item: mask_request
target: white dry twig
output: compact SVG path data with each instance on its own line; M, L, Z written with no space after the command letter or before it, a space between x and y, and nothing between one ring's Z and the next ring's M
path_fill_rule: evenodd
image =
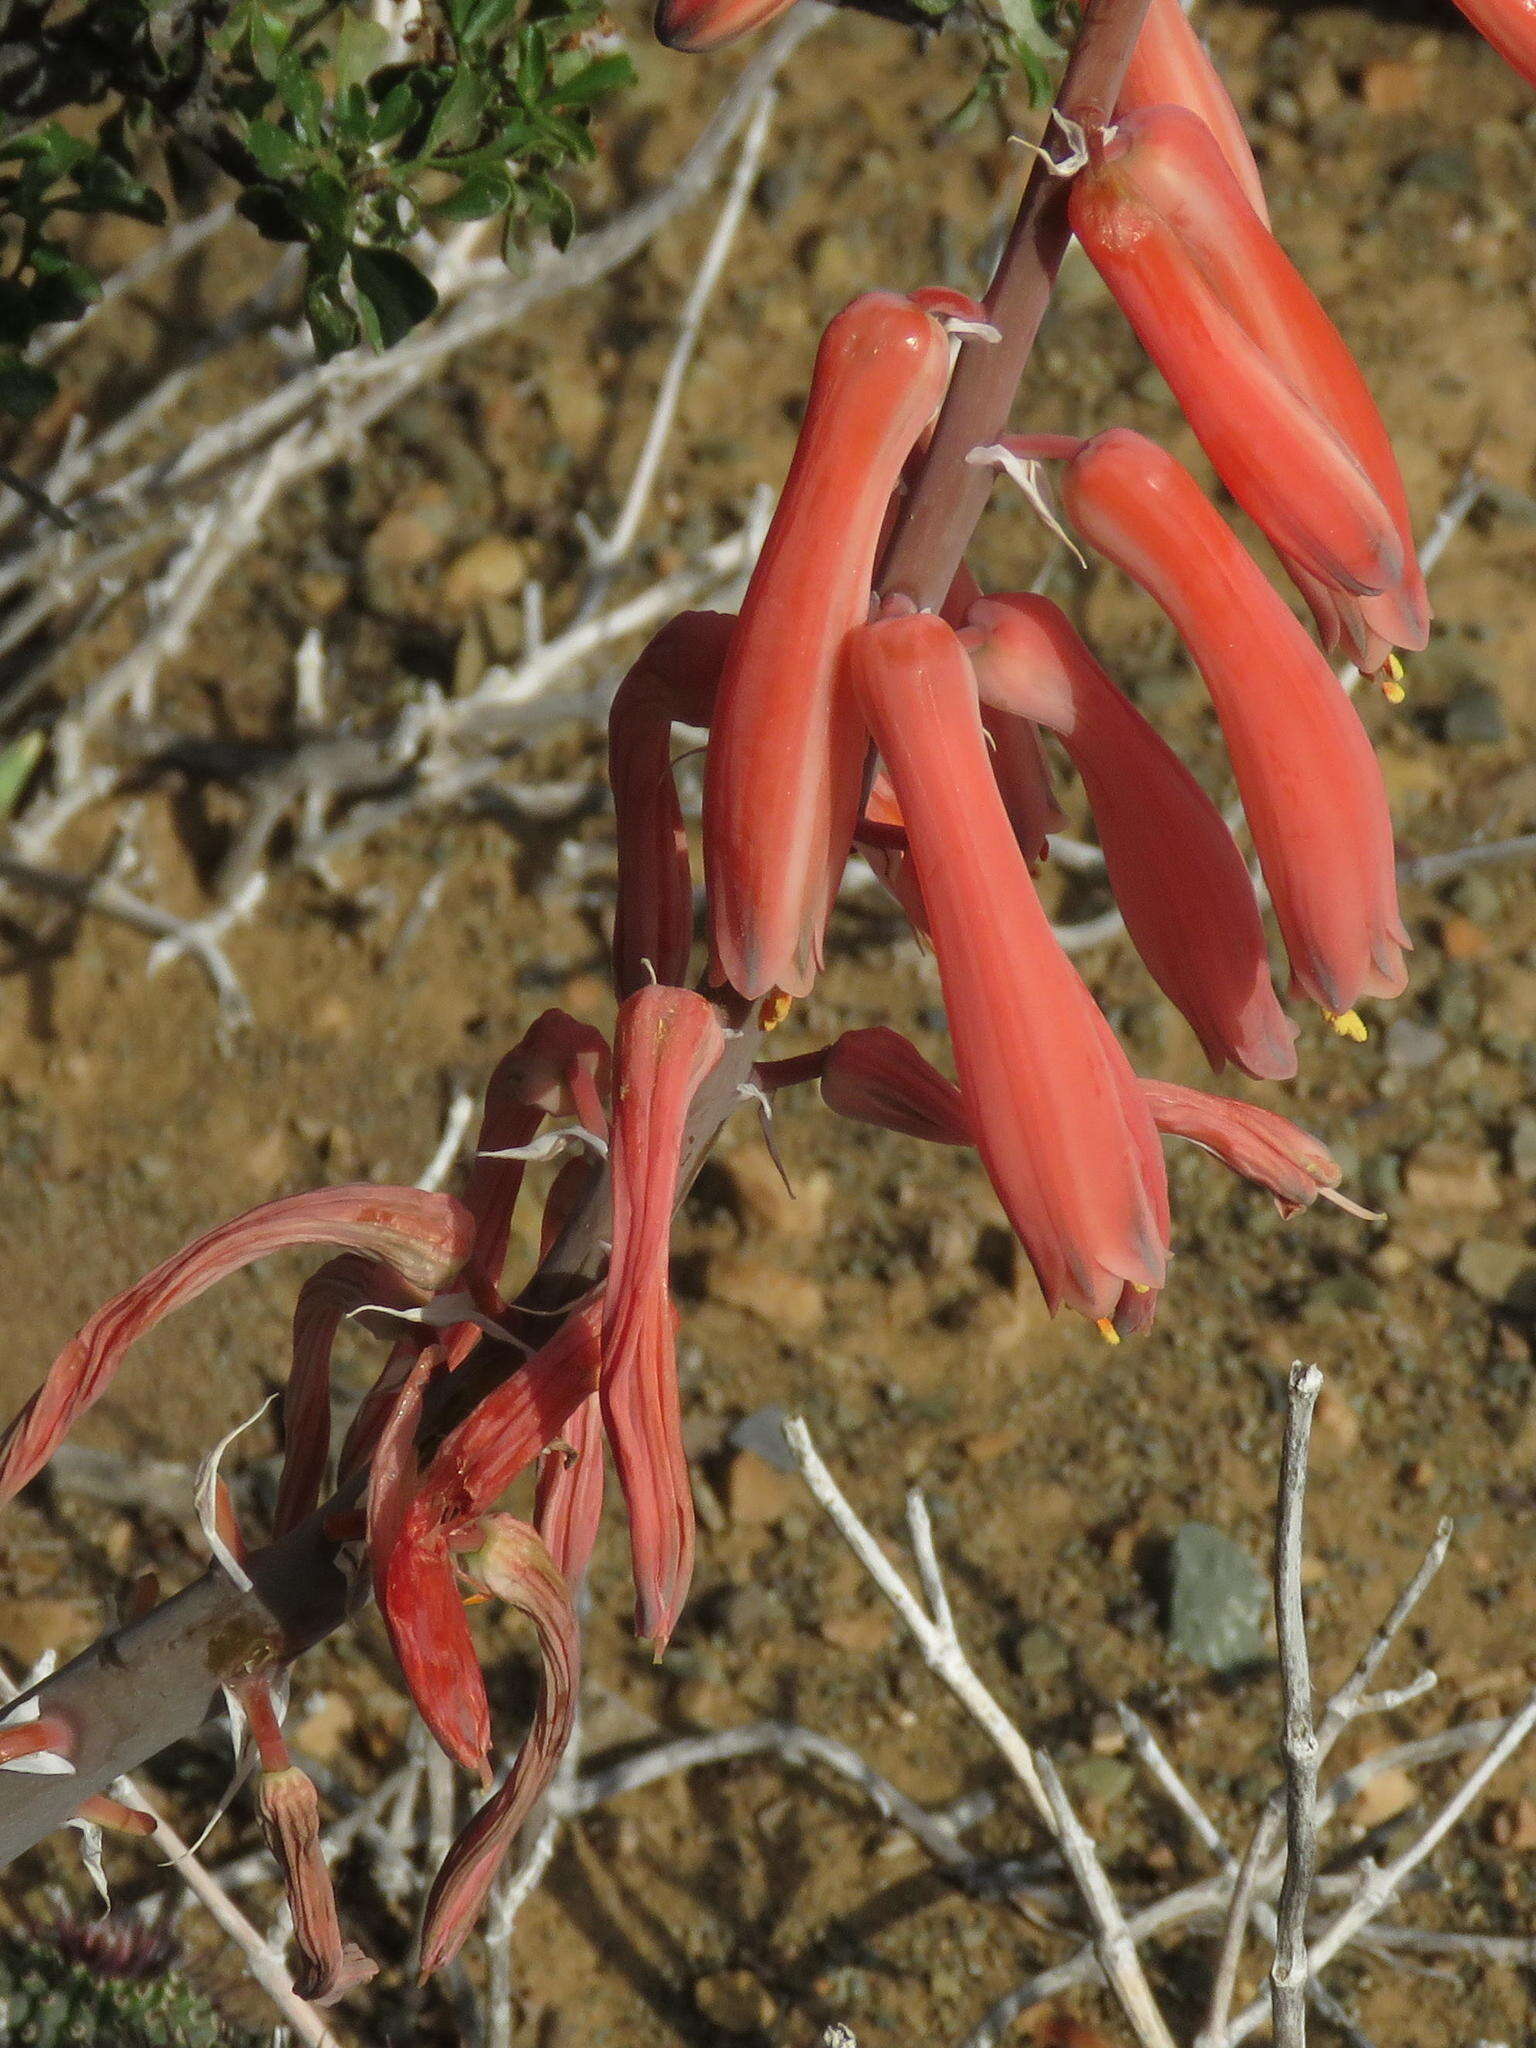
M868 1530L818 1454L802 1417L785 1420L784 1432L790 1451L809 1489L914 1638L925 1664L939 1677L1003 1755L1066 1859L1097 1933L1096 1949L1110 1987L1142 2048L1171 2048L1173 2043L1124 1922L1086 1836L1071 1818L1058 1782L1054 1799L1040 1760L973 1668L958 1635L935 1551L925 1502L915 1490L907 1499L908 1524L919 1574L930 1607L924 1608Z
M1286 1786L1286 1860L1278 1911L1271 1984L1276 2048L1305 2048L1309 1969L1306 1939L1307 1914L1317 1867L1317 1795L1319 1744L1312 1714L1311 1677L1302 1591L1304 1512L1310 1432L1323 1378L1316 1365L1293 1364L1287 1382L1287 1417L1282 1454L1275 1561L1275 1596L1282 1693L1282 1741Z

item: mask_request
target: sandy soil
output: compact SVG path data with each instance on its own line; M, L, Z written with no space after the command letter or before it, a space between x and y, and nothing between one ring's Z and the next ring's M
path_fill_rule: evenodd
M1433 1697L1350 1738L1347 1755L1514 1703L1536 1679L1531 1274L1536 1275L1536 907L1525 867L1492 867L1406 898L1416 948L1407 1040L1349 1047L1308 1021L1300 1087L1260 1092L1330 1140L1383 1227L1324 1212L1287 1224L1197 1154L1174 1162L1178 1268L1155 1333L1111 1353L1080 1323L1044 1319L975 1163L837 1125L809 1104L786 1107L779 1134L800 1202L775 1200L745 1121L691 1203L677 1238L689 1435L708 1512L692 1606L666 1665L653 1671L629 1635L624 1544L612 1517L592 1586L593 1748L780 1713L844 1737L924 1801L997 1789L979 1847L1036 1846L988 1748L921 1671L797 1486L728 1446L730 1427L770 1402L801 1410L872 1523L895 1534L907 1482L928 1490L963 1627L986 1672L1063 1765L1128 1896L1148 1896L1201 1858L1103 1731L1110 1701L1137 1703L1235 1842L1277 1765L1274 1670L1217 1679L1169 1650L1158 1589L1169 1538L1186 1519L1214 1523L1267 1563L1283 1368L1304 1355L1328 1372L1309 1531L1312 1624L1322 1682L1338 1678L1445 1512L1462 1534L1408 1647L1442 1674ZM600 814L520 842L492 822L423 821L344 869L354 907L288 875L231 951L257 1002L256 1026L221 1050L206 985L188 965L145 979L142 942L113 928L7 913L0 985L0 1226L12 1338L0 1366L6 1410L97 1301L221 1214L324 1179L413 1177L431 1151L451 1088L477 1084L535 1011L553 1000L605 1022L601 909L561 883L557 840L607 841ZM1455 540L1432 586L1440 624L1400 710L1370 705L1407 853L1536 826L1536 577L1533 100L1451 17L1224 5L1208 26L1258 143L1279 231L1362 356L1394 432L1422 529L1471 459L1508 492ZM629 1796L568 1837L518 1936L519 2040L545 2048L702 2048L732 2033L800 2048L837 2017L869 2048L957 2040L1007 1986L1065 1951L1063 1938L959 1892L843 1789L752 1762ZM446 602L451 564L487 531L513 538L553 593L571 585L574 511L617 504L704 229L693 219L627 272L547 322L457 362L350 462L296 494L270 547L233 577L168 682L161 709L194 733L283 736L296 638L318 622L342 686L366 704L455 673L464 634L497 630ZM788 73L772 157L709 324L651 530L657 561L725 527L752 486L781 479L819 324L862 285L975 281L1018 187L1017 159L998 130L945 135L965 53L850 19L805 46ZM143 1348L80 1436L133 1457L193 1458L281 1377L292 1265L230 1285ZM86 1642L132 1572L153 1564L173 1584L197 1568L189 1517L124 1512L62 1492L28 1500L0 1528L0 1643L15 1659ZM1040 428L1131 421L1189 450L1165 393L1085 267L1071 269L1030 378L1025 411ZM1368 2034L1401 2047L1531 2034L1529 1986L1508 1969L1415 1974L1369 1957L1334 1979ZM889 1018L938 1053L936 979L891 919L860 897L839 920L831 971L783 1032L790 1052L852 1024ZM404 1717L372 1622L298 1673L298 1739L344 1782L365 1786L395 1751ZM1536 1794L1528 1759L1403 1911L1414 1923L1519 1932L1536 1898L1519 1800ZM1223 774L1196 684L1148 607L1103 573L1074 594L1104 656L1217 785ZM734 68L640 49L642 89L617 118L594 207L660 172ZM354 1868L342 1897L386 1974L341 2014L367 2042L455 2039L447 2004L404 1990L405 1926ZM231 823L230 798L190 780L146 791L141 831L168 895L193 906ZM1092 983L1145 1068L1198 1082L1196 1046L1122 946L1086 957ZM80 352L81 380L132 380L168 346L166 307L139 307ZM1022 510L998 501L977 551L985 578L1018 584L1037 567L1043 541ZM1152 1958L1185 2031L1197 2016L1207 1948L1195 1939ZM528 749L531 778L592 769L595 735L564 728ZM157 1774L191 1819L218 1766L192 1750ZM252 250L232 243L193 277L197 312L215 308ZM509 1735L526 1688L521 1644L491 1621ZM437 911L403 954L394 941L423 885L446 877ZM248 2018L260 2013L226 1956L198 1968ZM24 1866L29 1900L64 1866L51 1849ZM99 850L112 820L86 818L74 851ZM86 645L74 680L116 650ZM1388 1843L1425 1811L1386 1816Z

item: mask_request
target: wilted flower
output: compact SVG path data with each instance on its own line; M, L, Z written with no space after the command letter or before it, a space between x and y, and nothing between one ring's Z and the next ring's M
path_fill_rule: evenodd
M670 746L673 723L705 727L711 722L719 679L736 625L735 615L692 611L675 618L654 637L628 671L613 700L608 722L608 765L614 812L618 875L612 948L615 986L622 999L652 980L669 985L685 984L694 931L694 896L686 836L673 776Z
M316 1244L338 1245L387 1264L419 1298L429 1295L459 1271L472 1247L472 1220L465 1206L449 1195L404 1187L361 1185L313 1191L263 1204L203 1235L96 1312L56 1357L41 1388L29 1400L0 1441L0 1503L10 1498L36 1476L75 1421L106 1391L127 1348L166 1316L235 1271L274 1251Z
M686 1117L696 1091L723 1051L723 1029L711 1004L689 991L657 987L640 990L621 1006L615 1029L615 1091L612 1151L613 1247L604 1296L600 1393L603 1417L627 1507L636 1592L636 1631L661 1653L674 1628L691 1579L694 1532L692 1499L678 1403L674 1317L668 1275L671 1217L676 1202Z
M537 1533L508 1514L486 1517L477 1549L460 1557L460 1570L477 1591L505 1602L531 1620L538 1638L541 1666L540 1690L532 1723L504 1783L472 1819L451 1848L428 1896L422 1935L421 1974L426 1977L454 1957L480 1911L497 1870L532 1809L547 1787L571 1735L579 1695L580 1631L567 1585Z

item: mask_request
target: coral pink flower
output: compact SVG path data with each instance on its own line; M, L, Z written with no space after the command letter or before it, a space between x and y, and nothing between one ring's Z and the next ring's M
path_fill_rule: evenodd
M1455 0L1461 13L1507 64L1529 84L1536 88L1536 10L1529 0Z
M387 1264L420 1299L428 1296L460 1270L472 1246L472 1220L465 1206L448 1195L395 1186L355 1185L310 1192L263 1204L203 1235L97 1311L56 1357L41 1388L29 1399L0 1442L0 1503L11 1498L38 1473L76 1420L106 1391L127 1349L165 1317L235 1271L274 1251L319 1244L341 1246Z
M1064 1300L1096 1320L1112 1314L1125 1282L1155 1287L1162 1279L1166 1247L1157 1223L1159 1194L1145 1183L1150 1153L1134 1123L1151 1121L1129 1095L1135 1086L1113 1039L1100 1036L1091 998L1052 935L992 779L970 663L952 627L930 614L882 619L849 637L847 669L895 788L939 965L961 1090L984 1163L1053 1310Z
M615 1089L612 1150L613 1247L604 1297L600 1394L603 1416L628 1512L636 1595L636 1630L660 1655L674 1628L691 1579L694 1535L693 1508L678 1402L674 1314L669 1293L668 1254L687 1114L696 1091L725 1048L722 1027L712 1005L689 991L656 987L637 991L620 1009L615 1030Z
M1267 226L1269 217L1262 181L1235 105L1179 0L1151 0L1116 106L1116 118L1151 107L1175 106L1189 109L1204 122L1253 210Z
M886 1026L850 1031L819 1052L757 1066L756 1075L767 1090L818 1078L823 1102L841 1116L928 1141L952 1145L973 1144L973 1130L960 1093L905 1037ZM1320 1142L1283 1117L1259 1106L1148 1078L1138 1082L1158 1134L1190 1141L1213 1155L1236 1174L1271 1194L1287 1217L1323 1198L1361 1218L1376 1220L1374 1214L1337 1193L1340 1167Z
M1272 988L1262 920L1245 864L1217 808L1186 767L1108 678L1056 604L1027 594L977 601L964 634L982 697L1057 731L1084 782L1114 895L1135 946L1159 985L1193 1026L1216 1072L1229 1060L1260 1078L1285 1078L1296 1073L1295 1028L1284 1016Z
M535 1526L568 1585L575 1589L585 1576L597 1538L604 1493L604 1448L601 1404L595 1392L574 1411L561 1439L545 1448L535 1495Z
M1157 153L1144 137L1164 133L1170 124L1201 129L1208 157L1261 245L1248 259L1285 267L1286 259L1240 194L1203 124L1180 110L1164 108L1130 116L1090 142L1091 162L1073 181L1068 202L1071 225L1177 399L1181 409L1229 490L1285 557L1312 578L1346 595L1373 595L1387 590L1404 572L1404 547L1394 521L1358 459L1243 326L1202 265L1203 244L1193 248L1178 221L1164 209L1162 186L1149 177L1148 163Z
M887 504L909 450L944 394L949 346L940 322L903 297L870 292L835 316L823 336L796 452L758 564L751 578L717 692L705 773L704 844L713 974L753 1002L776 992L807 994L821 963L825 923L851 846L862 793L867 741L856 707L837 685L837 660L847 632L867 619L876 545Z
M408 1306L409 1296L390 1287L388 1267L350 1252L326 1263L300 1287L292 1322L292 1363L282 1402L285 1457L273 1520L273 1536L280 1537L309 1517L318 1504L331 1442L331 1358L337 1332L347 1317L368 1304Z
M1182 466L1158 446L1126 429L1113 429L1084 444L1062 474L1063 503L1080 534L1145 588L1173 621L1210 690L1290 960L1293 985L1354 1031L1353 1007L1361 996L1396 996L1407 982L1402 952L1410 943L1398 909L1391 825L1381 772L1359 716L1320 652Z
M621 999L652 980L671 985L685 984L694 930L693 890L686 836L672 772L670 741L674 722L700 727L710 724L719 679L736 622L733 615L701 611L676 617L654 637L621 682L609 714L609 776L613 799L619 874L612 948L616 989Z
M679 52L698 53L712 51L768 23L787 10L794 0L658 0L653 29L660 43Z
M454 1760L484 1776L488 1767L491 1722L484 1682L465 1616L456 1560L477 1542L481 1516L568 1426L575 1411L596 1392L600 1357L601 1299L596 1293L573 1309L547 1344L448 1434L419 1479L413 1447L425 1383L432 1370L431 1347L417 1363L380 1436L370 1470L368 1543L375 1594L407 1687L434 1738Z
M1393 645L1416 651L1427 644L1431 613L1414 541L1406 493L1385 425L1350 351L1295 267L1244 201L1205 125L1183 110L1169 107L1138 114L1134 125L1138 194L1168 222L1217 298L1317 416L1331 427L1369 478L1399 537L1402 573L1377 595L1357 596L1315 580L1297 560L1286 564L1316 614L1327 645L1333 646L1343 631L1363 669L1373 673L1388 660Z
M506 1602L531 1622L538 1638L541 1664L540 1688L532 1723L504 1783L472 1819L451 1848L435 1880L425 1908L420 1965L423 1979L454 1957L481 1909L496 1871L552 1778L572 1733L579 1692L580 1631L567 1584L536 1532L509 1515L487 1516L476 1550L460 1559L461 1572L479 1592Z
M1380 1219L1337 1192L1342 1170L1322 1143L1283 1117L1261 1107L1169 1083L1147 1080L1142 1083L1160 1132L1196 1144L1219 1159L1235 1173L1272 1194L1283 1217L1295 1214L1321 1197L1365 1220Z
M1046 857L1048 834L1061 830L1065 822L1052 790L1050 769L1036 721L1005 706L983 701L980 714L988 737L991 767L1021 849L1033 869ZM960 565L941 612L945 619L959 631L972 607L984 594L966 565Z

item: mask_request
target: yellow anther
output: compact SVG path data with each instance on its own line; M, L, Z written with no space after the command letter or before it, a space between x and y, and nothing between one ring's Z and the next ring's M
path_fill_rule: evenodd
M1097 1320L1096 1326L1104 1340L1112 1346L1118 1346L1121 1342L1121 1338L1112 1321L1108 1318L1101 1318Z
M1397 655L1389 652L1387 662L1378 679L1383 695L1390 704L1397 705L1404 701L1406 693L1403 683L1404 667Z
M775 989L764 1001L759 1014L759 1020L764 1031L771 1031L784 1021L792 1006L792 999L784 991Z
M1368 1031L1364 1022L1353 1009L1339 1014L1325 1010L1324 1014L1334 1030L1339 1036L1357 1043L1365 1043L1368 1038Z

